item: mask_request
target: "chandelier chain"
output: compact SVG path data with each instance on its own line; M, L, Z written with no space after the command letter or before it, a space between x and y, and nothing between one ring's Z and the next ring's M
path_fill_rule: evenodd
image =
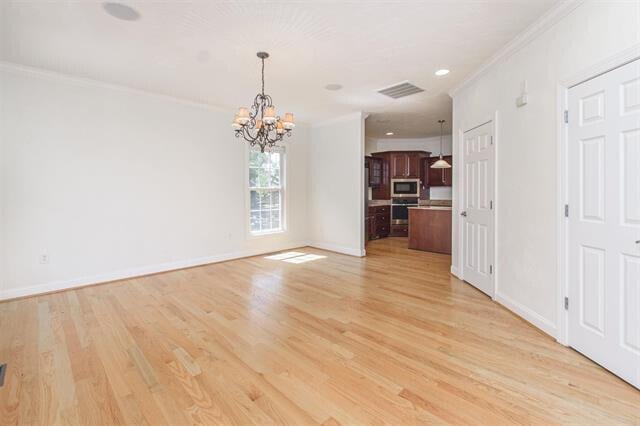
M264 73L264 63L265 61L263 57L262 59L262 73L261 71L262 79L262 92L261 92L264 97L264 88L265 84Z

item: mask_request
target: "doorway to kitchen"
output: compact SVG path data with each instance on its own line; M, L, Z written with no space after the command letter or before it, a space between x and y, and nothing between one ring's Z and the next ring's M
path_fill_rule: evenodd
M451 235L452 227L451 209L453 186L453 164L449 115L435 122L425 137L404 137L378 136L367 133L365 143L365 241L368 248L377 244L381 247L400 247L447 255L451 254L452 240ZM384 239L393 239L393 244L376 243ZM373 114L366 121L377 119Z

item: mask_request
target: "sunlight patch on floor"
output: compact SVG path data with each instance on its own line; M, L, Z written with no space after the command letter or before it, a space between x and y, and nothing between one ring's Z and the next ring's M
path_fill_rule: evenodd
M306 254L306 255L290 258L283 260L283 261L297 264L326 258L326 256L319 255L313 254Z
M290 263L298 264L307 262L326 258L326 256L314 254L308 254L300 252L285 252L283 253L279 253L274 255L266 256L265 259L274 260L278 260Z
M305 255L305 253L292 251L293 252L289 252L279 253L274 255L266 256L265 259L276 260L283 260L294 257Z

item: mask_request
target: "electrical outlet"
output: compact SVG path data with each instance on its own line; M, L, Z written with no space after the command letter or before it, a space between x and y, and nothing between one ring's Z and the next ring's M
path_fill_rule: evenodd
M527 105L528 101L528 97L527 94L524 94L522 95L516 99L516 105L517 107L521 107Z
M49 264L50 260L49 255L45 253L46 254L41 254L39 258L39 263L42 264Z
M517 99L516 97L516 106L518 107L522 107L528 104L528 99L527 92L528 94L527 86L527 82L525 79L522 83L521 94Z

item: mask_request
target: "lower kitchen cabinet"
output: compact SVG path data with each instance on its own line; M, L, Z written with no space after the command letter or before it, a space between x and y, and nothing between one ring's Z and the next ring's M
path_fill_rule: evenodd
M420 208L409 208L409 231L408 248L440 253L451 254L452 240L452 213L451 208L441 207L424 207Z
M391 225L391 229L390 236L399 237L407 237L408 235L408 225L406 224L399 224L401 225L393 224L395 225Z
M368 235L368 240L382 238L389 236L390 230L390 206L386 205L381 206L370 206L368 209L368 215L367 228L369 232Z

